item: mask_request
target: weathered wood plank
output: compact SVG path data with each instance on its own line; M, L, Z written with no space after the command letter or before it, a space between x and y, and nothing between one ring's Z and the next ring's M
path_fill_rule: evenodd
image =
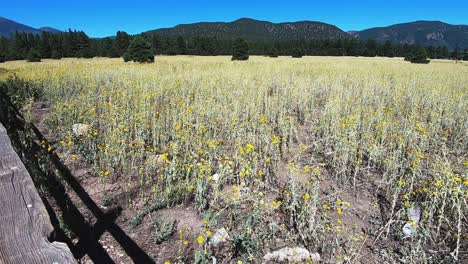
M23 263L28 264L33 263L56 264L69 263L77 263L66 244L57 242L50 243L48 240L49 235L54 231L48 214L26 168L14 150L5 128L0 122L0 263Z

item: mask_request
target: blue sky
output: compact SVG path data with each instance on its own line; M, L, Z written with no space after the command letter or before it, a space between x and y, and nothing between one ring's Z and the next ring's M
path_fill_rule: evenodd
M0 15L18 22L35 27L48 26L64 30L69 28L84 30L89 36L98 37L114 35L117 30L123 30L133 34L152 29L164 27L170 27L178 24L205 21L231 21L242 17L246 17L275 22L283 22L303 20L319 21L333 24L344 30L359 30L367 28L417 20L439 20L453 24L468 24L468 0L451 0L446 1L438 0L343 0L328 1L298 0L270 1L260 0L215 1L201 0L169 0L163 1L153 0L137 1L77 0L73 1L3 0L0 6Z

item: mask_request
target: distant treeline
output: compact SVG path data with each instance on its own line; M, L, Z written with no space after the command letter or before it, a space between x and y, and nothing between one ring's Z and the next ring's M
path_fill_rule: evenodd
M0 37L0 60L11 60L26 59L30 56L39 56L43 58L82 57L86 58L97 57L121 57L126 51L133 36L121 31L117 32L116 37L110 37L98 39L89 38L83 31L70 31L59 33L44 32L40 35L28 33L17 33L11 38ZM361 56L372 57L376 56L391 57L404 57L421 47L406 44L402 45L388 42L381 44L373 40L362 41L355 39L341 39L337 40L304 40L249 42L250 55L263 55L272 56L291 55L299 49L303 55L316 56ZM196 37L185 39L181 37L168 37L155 34L141 34L151 45L155 55L231 55L233 40L227 39L219 39L215 37ZM450 51L445 47L424 47L429 58L454 58L461 59L468 54L468 50L460 51Z

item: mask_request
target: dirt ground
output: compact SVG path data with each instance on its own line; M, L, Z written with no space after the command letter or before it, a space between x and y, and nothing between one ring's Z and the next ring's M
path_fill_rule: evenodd
M70 200L79 211L90 231L91 235L102 248L102 252L91 256L84 250L78 250L79 263L102 263L109 262L122 263L145 262L128 253L136 248L144 252L158 264L170 260L174 263L174 256L185 255L189 257L185 262L191 262L193 254L193 248L189 245L184 245L182 237L193 238L200 230L203 225L202 218L190 201L175 207L158 210L148 214L139 226L133 226L130 221L147 207L145 203L145 197L138 196L141 190L129 187L125 182L114 181L106 183L101 180L99 175L95 175L86 163L79 158L72 158L64 153L57 153L73 176L89 196L84 202L82 196L70 187L66 187ZM377 174L370 171L365 173L367 177L364 181L360 181L355 187L344 190L338 186L336 182L326 177L321 180L320 189L320 195L325 199L334 200L339 199L353 206L343 208L342 222L351 223L343 230L343 234L355 233L363 238L357 250L359 256L354 259L353 263L377 263L383 261L379 256L379 249L394 246L390 243L386 245L376 245L375 238L381 228L381 212L378 196L381 183ZM168 240L160 244L155 243L152 231L155 221L162 220L177 220L176 233ZM51 144L57 143L52 130L48 131L43 121L48 111L46 105L38 103L35 107L34 114L36 126ZM57 217L61 229L75 238L70 242L79 248L81 236L74 233L73 228L62 223L62 219L66 213L53 198L48 196L47 199ZM286 162L284 166L280 166L278 174L283 184L288 180L283 176L287 173ZM115 211L119 211L111 221L100 224L102 216L110 214ZM88 204L95 204L103 214L95 215L96 208ZM103 254L109 255L101 260L95 257ZM126 234L125 240L117 234ZM335 212L330 212L330 218L334 217ZM123 232L114 232L119 228Z

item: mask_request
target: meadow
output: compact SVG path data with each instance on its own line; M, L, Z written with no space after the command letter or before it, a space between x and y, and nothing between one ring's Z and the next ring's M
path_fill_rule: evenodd
M118 184L122 191L137 193L118 202L136 214L127 222L131 228L150 224L157 242L178 244L178 250L160 259L172 263L185 262L212 263L213 256L221 263L260 263L266 253L285 246L298 246L320 254L323 263L396 263L435 263L446 260L459 261L467 256L468 138L468 64L434 59L427 65L414 65L397 58L318 57L288 58L251 57L247 62L233 62L227 57L158 56L153 64L124 63L121 59L77 59L45 60L41 63L9 62L1 65L0 78L11 97L33 124L36 101L48 106L43 122L55 144L42 146L49 151L55 151L69 163L79 160L85 162L106 192L106 186ZM195 209L200 219L198 228L180 228L164 233L149 215L163 208L173 208L181 205ZM213 238L222 227L230 236L224 245L213 245ZM74 124L84 124L85 134L78 136L71 131ZM108 199L119 194L109 192Z

